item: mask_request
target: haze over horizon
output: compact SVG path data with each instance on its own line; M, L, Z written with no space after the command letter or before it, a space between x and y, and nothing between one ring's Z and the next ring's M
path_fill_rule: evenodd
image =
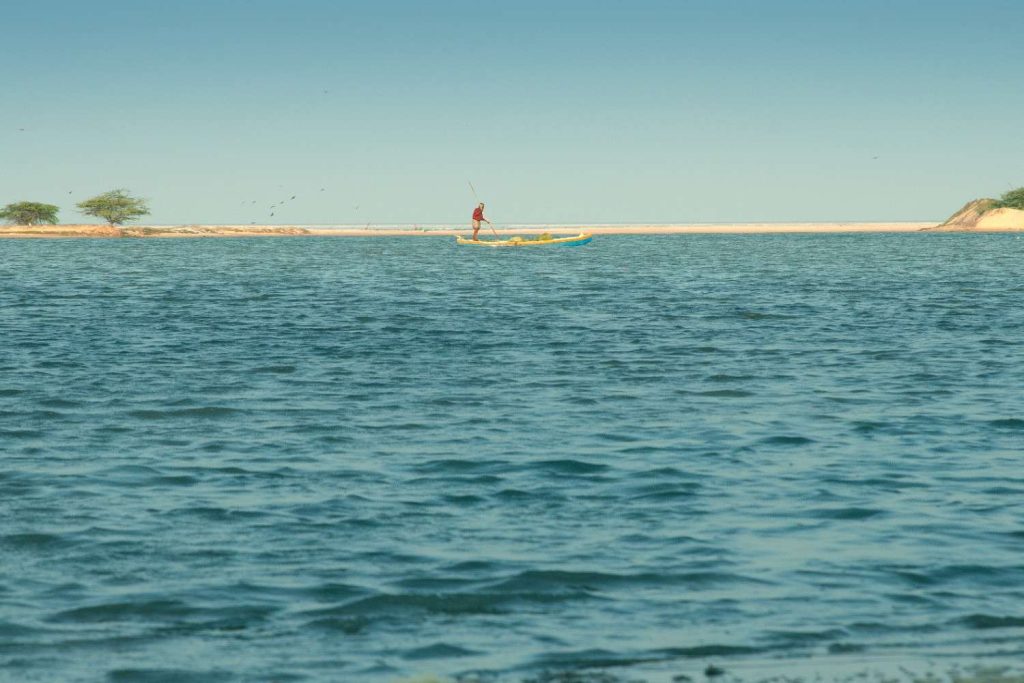
M669 0L478 3L448 0L427 4L401 0L379 2L188 0L167 4L121 0L44 0L5 7L5 47L0 63L6 105L0 111L0 204L24 200L59 204L62 222L82 221L74 203L119 186L152 201L147 223L374 224L466 224L475 201L470 180L496 223L637 223L932 220L943 218L968 200L1024 185L1024 137L1019 132L1024 90L1017 85L1024 58L1024 3L1008 0L951 1L869 0L841 5L803 0Z

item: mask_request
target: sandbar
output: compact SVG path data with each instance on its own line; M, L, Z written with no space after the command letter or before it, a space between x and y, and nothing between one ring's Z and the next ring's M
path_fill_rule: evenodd
M469 228L394 226L371 227L276 225L240 225L114 226L77 225L0 226L0 238L171 238L328 236L335 237L440 237L472 234ZM831 222L793 223L677 224L536 225L508 226L480 230L482 240L497 235L552 233L558 235L572 235L584 232L596 235L740 234L769 234L898 233L928 231L935 228L935 222ZM968 228L961 232L1012 232L1015 228Z

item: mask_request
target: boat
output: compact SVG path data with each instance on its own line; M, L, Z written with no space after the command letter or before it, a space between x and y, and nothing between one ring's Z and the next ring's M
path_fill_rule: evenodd
M592 234L582 233L576 236L556 237L546 233L535 238L529 239L517 236L504 240L476 240L468 239L460 235L456 237L456 244L463 245L493 247L520 247L560 245L565 246L577 246L589 243L593 238Z

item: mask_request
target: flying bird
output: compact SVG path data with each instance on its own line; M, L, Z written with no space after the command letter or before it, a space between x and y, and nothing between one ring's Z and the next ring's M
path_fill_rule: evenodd
M293 200L297 197L294 195L289 199Z

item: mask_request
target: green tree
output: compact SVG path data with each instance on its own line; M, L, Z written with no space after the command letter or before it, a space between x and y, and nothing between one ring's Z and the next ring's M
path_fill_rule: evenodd
M150 213L146 201L129 195L126 189L116 189L81 202L77 206L82 213L104 219L111 225L119 225Z
M16 225L53 224L57 223L58 206L35 202L16 202L5 206L0 211L0 219L7 220Z
M1024 186L1007 192L1003 194L997 205L1000 208L1007 208L1024 210Z

